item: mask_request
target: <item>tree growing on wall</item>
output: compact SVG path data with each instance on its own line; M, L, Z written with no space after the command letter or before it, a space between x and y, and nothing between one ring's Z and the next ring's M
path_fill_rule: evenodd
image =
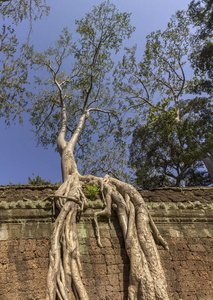
M61 157L63 183L54 195L57 206L60 212L56 220L51 240L50 261L48 280L47 299L71 299L74 292L76 299L87 300L88 296L81 278L81 266L76 227L76 219L78 212L86 209L90 204L84 193L84 185L95 187L100 191L104 209L94 214L98 244L101 246L98 223L98 217L103 216L110 218L112 207L116 210L123 234L127 253L130 259L130 278L128 291L129 299L164 300L168 299L165 278L155 243L161 243L164 247L168 247L158 231L147 209L143 199L134 187L107 175L103 178L91 175L80 175L74 156L75 149L79 151L76 155L83 160L85 150L88 154L94 150L89 147L89 141L92 135L96 132L96 140L105 131L112 132L111 121L117 117L114 102L110 95L110 82L107 76L113 67L111 52L117 53L122 45L123 39L129 37L133 30L130 24L130 15L126 13L119 13L115 7L107 1L96 7L82 19L76 22L77 32L80 36L78 42L73 44L70 33L65 29L54 47L50 47L45 53L35 54L31 53L33 66L47 71L48 77L44 78L37 77L36 82L41 88L37 94L32 95L31 121L36 128L38 140L44 145L57 142L57 147ZM63 66L68 64L71 59L71 66L68 74Z

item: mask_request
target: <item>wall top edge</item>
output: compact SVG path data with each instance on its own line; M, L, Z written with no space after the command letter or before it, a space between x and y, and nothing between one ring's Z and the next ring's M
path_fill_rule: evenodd
M57 190L59 186L60 185L0 185L0 190L18 189L23 189L40 190L49 189L53 190Z
M48 189L57 190L59 186L59 185L50 184L46 185L40 185L16 184L11 184L9 185L0 185L0 190L11 189L30 189L34 190L39 189ZM190 187L161 187L153 189L148 190L138 189L139 192L151 192L167 190L176 191L180 191L178 192L184 191L203 190L213 190L213 186L192 186Z
M193 186L189 187L161 187L153 189L148 190L138 189L139 192L143 192L147 191L148 192L152 192L160 190L160 191L163 190L179 191L180 192L184 190L185 191L202 190L213 190L213 186Z

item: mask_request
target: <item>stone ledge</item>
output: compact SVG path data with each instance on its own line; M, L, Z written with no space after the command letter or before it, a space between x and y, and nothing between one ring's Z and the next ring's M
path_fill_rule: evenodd
M10 184L12 185L5 185L7 186L1 185L0 186L0 190L4 190L17 189L23 189L40 190L49 189L53 190L57 190L59 186L60 185L54 185L50 184L46 185L14 185Z
M163 188L152 191L140 191L145 200L148 208L156 224L201 224L203 223L213 225L213 201L209 201L213 195L213 187L195 187L191 188L186 188L182 189L178 188ZM0 223L2 223L0 230L1 234L7 237L8 233L2 233L3 227L4 224L6 232L10 226L16 226L17 230L13 232L24 232L25 236L31 238L31 232L27 236L26 225L24 224L35 224L32 226L44 226L41 224L49 224L49 237L51 233L52 224L55 218L55 207L54 202L51 197L57 188L57 186L48 185L44 186L21 185L11 186L0 186L0 210ZM94 212L92 209L88 209L87 211L81 214L80 223L93 223ZM107 218L100 218L100 223L108 223ZM115 212L112 211L111 221L117 218ZM190 194L192 190L197 195ZM15 237L16 239L19 233L15 233ZM47 232L44 237L48 236ZM208 200L205 199L209 196ZM41 225L35 225L39 223Z

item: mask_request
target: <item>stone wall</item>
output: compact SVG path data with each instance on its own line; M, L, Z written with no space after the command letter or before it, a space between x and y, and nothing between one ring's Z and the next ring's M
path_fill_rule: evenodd
M35 299L45 299L46 281L48 266L49 242L54 214L52 202L47 200L42 201L48 194L52 193L52 189L40 187L35 189L27 187L9 186L0 188L0 277L0 299L5 300L18 299L22 300Z
M141 191L154 220L163 236L169 244L169 251L164 250L160 245L158 248L167 278L169 295L171 300L187 299L192 300L213 300L213 187L207 188L187 188L181 189L177 188L161 189L150 191ZM19 300L45 299L46 279L48 268L48 261L49 241L55 214L53 203L47 196L52 194L56 188L52 186L35 187L31 186L9 186L0 188L0 300L15 299ZM98 247L94 232L92 211L89 210L82 215L78 225L81 258L83 270L83 279L91 300L105 299L122 300L127 298L127 294L129 267L129 261L125 251L123 238L115 215L113 214L110 223L104 219L99 221L101 238L103 248Z

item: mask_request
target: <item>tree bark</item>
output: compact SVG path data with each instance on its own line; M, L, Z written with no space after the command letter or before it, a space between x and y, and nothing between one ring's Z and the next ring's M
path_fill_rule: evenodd
M204 162L204 163L208 172L211 177L212 181L213 179L213 161L210 156L207 156L201 160Z
M83 186L87 184L92 185L96 184L100 189L105 208L101 211L94 213L94 219L96 227L97 243L102 248L98 222L99 215L110 218L112 205L117 213L119 222L123 233L125 243L125 247L130 260L130 269L128 295L128 300L169 300L166 288L166 282L164 273L155 243L161 244L167 249L167 244L162 237L156 227L146 207L144 200L134 187L126 183L122 182L107 175L103 178L96 177L91 175L82 176L79 174L73 153L77 141L83 128L87 114L83 113L81 117L74 133L69 142L65 142L66 128L66 111L62 105L63 124L58 139L58 146L61 157L63 179L63 183L55 193L55 198L56 204L60 212L56 220L51 240L50 261L47 283L47 300L55 300L57 296L61 300L69 300L73 299L73 293L76 300L89 300L88 295L83 285L81 274L81 268L79 246L76 227L76 220L78 211L81 211L88 207L88 203L83 191Z
M96 232L99 246L102 247L98 224L98 216L105 216L110 218L111 212L111 206L113 206L117 213L119 222L123 233L125 243L125 247L130 260L130 269L128 295L128 300L167 300L169 299L166 289L166 282L164 273L155 243L160 243L167 249L167 244L163 239L157 229L147 209L143 199L136 189L130 185L113 178L107 175L103 178L95 177L91 175L81 176L76 170L73 174L69 174L64 183L60 186L55 195L58 202L58 206L61 211L56 221L51 241L50 262L48 277L48 287L47 300L56 300L56 293L60 299L68 300L72 299L70 294L74 293L76 299L85 300L89 299L86 291L82 283L80 257L76 229L76 219L77 211L87 206L87 200L83 193L83 185L88 184L92 185L95 184L100 188L105 206L104 210L99 212L95 213L94 218L96 226Z

